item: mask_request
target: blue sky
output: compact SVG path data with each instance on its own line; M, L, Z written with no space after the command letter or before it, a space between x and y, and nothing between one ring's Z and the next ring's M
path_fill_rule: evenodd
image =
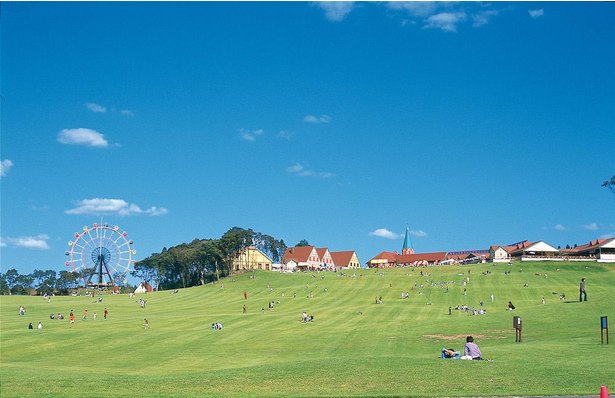
M401 250L406 224L410 227L416 252L476 249L528 239L564 246L615 234L615 195L599 185L615 173L615 3L280 3L3 3L1 31L1 270L64 269L66 242L84 226L103 220L129 232L140 259L158 250L197 238L216 238L235 225L283 238L289 246L303 239L334 251L355 249L363 263L382 250Z

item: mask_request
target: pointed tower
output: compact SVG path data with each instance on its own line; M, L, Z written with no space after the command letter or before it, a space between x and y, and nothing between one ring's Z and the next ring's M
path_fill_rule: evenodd
M404 241L402 250L402 254L414 254L414 251L410 237L409 228L407 225L406 229Z

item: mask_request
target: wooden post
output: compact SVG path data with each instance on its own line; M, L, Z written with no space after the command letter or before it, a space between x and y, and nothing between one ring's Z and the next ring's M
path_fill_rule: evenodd
M517 316L513 316L513 327L516 331L515 336L515 342L519 344L522 340L522 335L521 337L522 329L522 322L521 317Z

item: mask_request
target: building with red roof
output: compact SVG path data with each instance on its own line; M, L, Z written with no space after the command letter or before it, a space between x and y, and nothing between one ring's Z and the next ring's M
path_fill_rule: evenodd
M356 269L361 267L361 264L357 255L355 251L351 250L352 251L347 251L331 252L331 256L333 260L334 266L337 269Z
M320 259L317 252L316 248L313 246L297 246L293 247L287 248L282 260L283 264L287 264L292 260L296 265L296 267L302 270L311 269L317 269L320 265Z
M572 248L562 249L561 254L566 260L575 261L594 261L603 262L615 262L615 238L610 238L606 239L597 239L586 244Z
M334 261L328 249L329 248L316 248L316 251L319 258L321 268L322 267L329 268L333 268L334 266Z

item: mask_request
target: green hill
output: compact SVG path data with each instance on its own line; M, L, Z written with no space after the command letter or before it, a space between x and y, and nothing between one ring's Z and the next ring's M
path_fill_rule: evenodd
M615 390L615 331L609 345L600 345L600 316L607 315L615 326L615 267L591 263L516 263L512 266L491 264L403 269L345 271L343 276L331 272L285 274L260 272L227 278L220 283L180 290L175 294L165 291L136 296L103 294L101 303L90 297L54 297L49 304L42 297L2 296L0 308L1 397L46 396L280 396L508 396L513 395L598 394L601 384ZM441 360L440 349L445 346L462 350L466 335L473 335L488 361ZM523 317L523 343L515 343L512 315ZM589 302L578 303L578 282L585 276ZM453 308L459 304L479 309L481 299L487 314L477 315ZM43 330L27 330L28 323L43 322ZM314 316L314 322L301 323L302 311ZM66 320L49 320L49 313L64 313ZM67 317L72 308L78 320L71 325ZM510 299L517 308L513 313L504 308ZM221 322L223 330L211 330L211 322ZM18 314L19 305L27 307L25 317ZM150 321L150 330L143 329L144 317ZM105 306L109 311L109 319L102 320ZM402 291L411 293L408 299L399 298ZM138 298L147 300L145 308L140 308ZM89 320L80 319L87 307ZM462 283L469 276L465 296ZM375 304L376 297L382 297L383 304Z

